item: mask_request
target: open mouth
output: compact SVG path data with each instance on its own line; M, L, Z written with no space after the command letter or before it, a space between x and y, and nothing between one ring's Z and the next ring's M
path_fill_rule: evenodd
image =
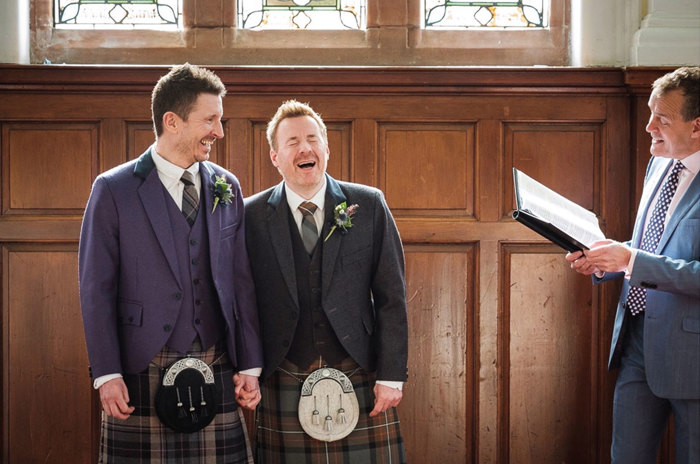
M309 169L313 168L316 164L316 162L314 161L303 161L305 162L298 163L297 166L301 169Z
M215 141L214 139L202 139L200 142L200 143L208 148L212 148L211 147Z

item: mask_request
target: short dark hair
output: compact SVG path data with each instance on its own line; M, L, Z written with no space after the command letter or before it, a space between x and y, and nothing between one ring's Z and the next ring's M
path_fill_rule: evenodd
M223 97L227 91L219 78L210 70L186 63L182 65L175 66L165 75L159 79L152 92L151 104L152 116L156 137L160 136L163 131L162 121L164 113L172 111L185 121L188 117L200 93L208 93Z
M273 151L277 151L277 146L276 135L278 127L282 120L289 118L297 117L308 116L315 120L320 129L323 140L326 145L328 144L327 135L327 128L320 115L313 110L308 104L302 103L295 100L287 100L281 104L276 113L268 124L266 134L268 142Z
M682 67L657 79L652 85L652 92L661 95L669 91L679 89L685 98L681 113L685 121L690 121L696 118L700 117L700 67Z

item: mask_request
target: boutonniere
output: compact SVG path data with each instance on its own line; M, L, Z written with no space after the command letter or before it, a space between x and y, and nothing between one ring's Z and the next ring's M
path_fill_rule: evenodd
M334 208L334 217L331 221L331 228L327 236L325 237L324 242L328 240L332 233L337 229L339 229L341 234L345 235L352 226L352 218L358 209L359 207L356 203L348 207L347 206L345 201Z
M223 176L215 176L215 180L214 184L212 188L214 196L214 201L212 210L212 214L214 212L218 204L220 203L224 206L232 203L232 199L235 197L232 191L232 185L226 182L226 178Z

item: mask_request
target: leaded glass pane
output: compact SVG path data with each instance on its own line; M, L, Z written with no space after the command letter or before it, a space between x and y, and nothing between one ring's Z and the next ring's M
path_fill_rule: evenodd
M424 0L425 10L424 27L429 29L498 28L546 28L548 17L547 9L549 5L548 0L495 1L489 2L479 1Z
M305 29L326 30L365 29L366 0L237 0L237 24L239 28L259 30L268 29L286 30Z
M182 11L182 0L54 0L54 25L58 28L77 28L81 29L92 28L98 29L145 28L167 29L178 28L181 23Z

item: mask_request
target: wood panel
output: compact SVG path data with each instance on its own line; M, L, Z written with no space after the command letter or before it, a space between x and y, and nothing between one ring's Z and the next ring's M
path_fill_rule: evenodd
M599 185L598 163L601 156L601 146L600 125L550 121L545 124L534 122L506 123L504 129L505 153L506 165L504 171L505 198L504 213L509 216L516 206L513 193L512 168L514 167L559 193L567 192L567 198L596 213L599 209L596 202Z
M77 284L77 245L10 245L2 247L3 305L3 385L4 463L41 463L92 462L94 437L99 423L90 381L86 381L87 369L87 356L82 329Z
M498 418L502 421L500 450L501 462L533 463L578 463L593 462L596 447L593 420L595 413L591 384L585 381L596 368L591 352L591 341L597 328L595 315L591 311L591 286L589 280L571 272L559 249L553 246L542 247L505 245L503 251L503 304L499 340L502 362L500 414ZM589 302L584 305L574 305L573 302Z
M403 403L399 408L402 430L406 444L408 462L469 462L474 448L473 425L475 402L472 379L475 373L474 349L476 309L475 304L475 246L434 245L428 246L408 245L406 251L407 294L409 325L409 378Z
M474 209L474 125L438 124L428 124L424 123L382 124L379 128L380 161L379 166L380 188L384 191L389 205L397 215L411 215L472 216Z
M11 123L2 125L3 154L2 159L3 200L2 205L3 214L33 214L49 211L53 214L80 214L86 203L93 177L97 172L97 138L98 126L94 124L66 123ZM70 156L59 156L64 153Z
M606 368L614 304L620 287L613 284L591 288L589 280L568 271L561 251L508 216L513 206L511 167L515 166L597 213L607 235L620 240L628 239L642 161L638 154L630 155L631 141L639 153L645 136L629 117L644 118L645 90L633 83L631 90L623 83L628 69L457 69L233 68L214 68L230 90L224 100L225 138L217 143L211 159L234 171L247 196L277 183L280 177L270 162L264 128L281 101L291 98L310 103L328 123L330 151L329 172L336 177L382 188L394 213L406 251L410 328L409 378L400 412L410 462L479 463L536 462L605 463L609 460L613 375ZM164 71L162 67L31 67L0 65L1 184L0 245L2 249L3 379L3 462L40 462L57 454L75 463L96 462L98 406L91 391L77 299L76 247L82 210L96 174L139 155L153 140L149 109L151 88ZM28 391L45 396L22 419L11 401L24 401ZM81 425L67 433L53 422L67 414ZM26 188L35 168L42 188L55 177L62 179L45 190ZM65 357L76 360L79 371L55 370ZM15 427L37 441L15 443ZM49 400L55 390L66 396L68 405ZM58 337L71 340L59 350L51 343ZM15 366L28 359L31 376ZM660 462L672 462L667 446Z

